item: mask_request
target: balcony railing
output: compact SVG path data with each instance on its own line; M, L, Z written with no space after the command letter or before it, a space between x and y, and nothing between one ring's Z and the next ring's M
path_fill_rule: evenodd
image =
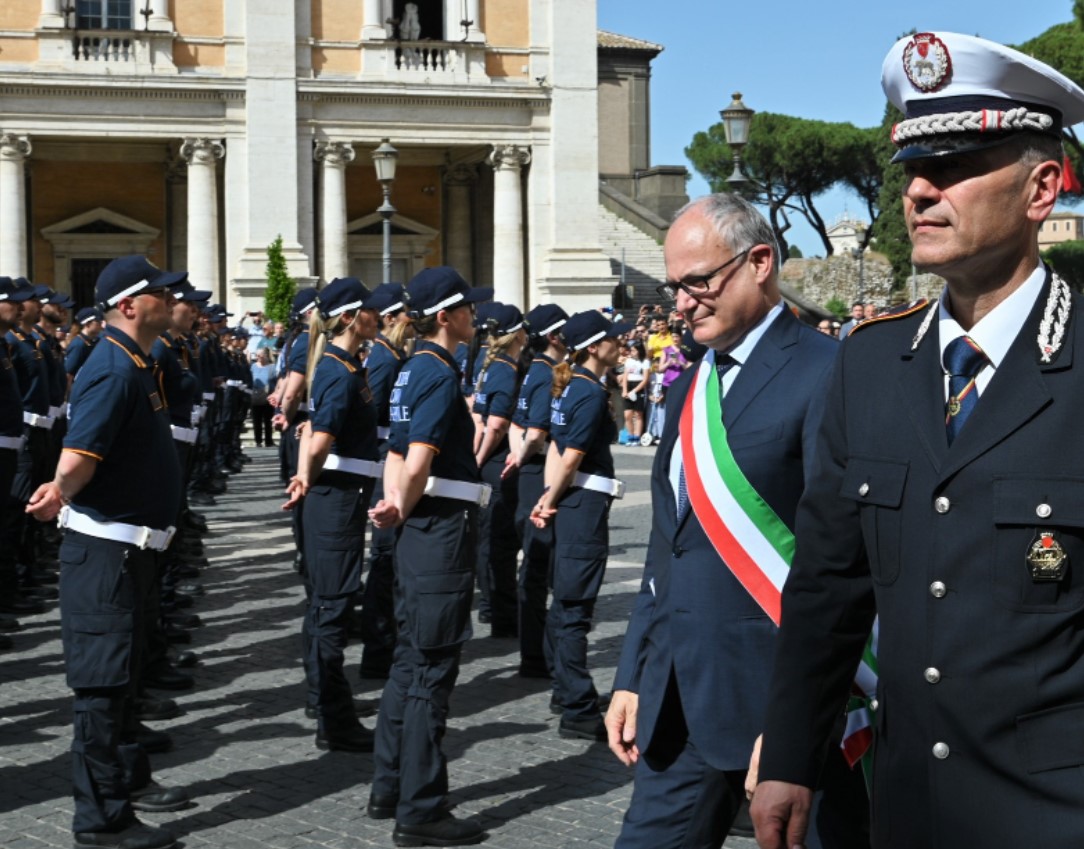
M73 55L76 62L97 62L128 63L137 61L137 50L139 43L134 33L121 30L81 30L75 32L72 39Z
M173 33L152 31L81 29L74 30L51 28L38 31L39 55L38 66L44 70L61 70L71 72L104 75L118 74L131 75L162 74L176 74L177 70L172 58Z
M488 81L485 71L485 46L480 43L468 43L457 41L389 41L369 41L363 43L364 57L363 75L410 81L422 81L454 83Z

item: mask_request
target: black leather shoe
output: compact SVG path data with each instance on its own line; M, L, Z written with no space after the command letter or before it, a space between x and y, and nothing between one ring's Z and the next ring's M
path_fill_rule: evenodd
M191 642L192 638L191 634L182 628L169 624L165 624L162 629L163 634L167 642L171 644L187 644Z
M599 695L597 701L599 710L601 714L605 714L609 706L612 699L612 693L608 692ZM559 716L563 714L564 708L552 696L549 705L550 713Z
M188 497L190 503L202 506L215 506L217 503L212 493L205 491L190 491Z
M95 847L107 849L173 849L177 844L177 840L170 831L152 827L137 821L120 832L76 832L73 836L73 846L77 849L94 849Z
M175 609L185 609L191 607L193 603L193 599L192 596L182 593L173 592L172 604Z
M200 573L200 567L195 560L182 560L171 568L171 573L178 578L189 579L198 577Z
M42 613L46 610L45 605L41 600L28 598L19 593L17 594L12 594L7 597L0 597L0 613L20 615L33 615Z
M13 632L21 630L21 626L17 619L9 616L0 616L0 632Z
M52 601L58 599L59 595L57 588L50 586L27 586L23 591L26 597L33 600L34 599L45 601Z
M356 717L368 717L376 714L376 708L372 702L354 699L354 712ZM307 705L305 708L305 717L311 719L315 719L319 716L316 706Z
M521 664L517 673L521 677L536 679L552 679L551 674L545 666L538 666L526 664Z
M194 628L203 626L199 616L195 614L177 613L169 613L162 616L167 624L183 628Z
M518 638L518 628L514 625L491 625L490 638L505 639L511 639Z
M188 806L190 801L187 791L178 787L166 788L152 780L149 784L142 788L129 791L129 797L131 806L134 810L144 812L167 812L180 810Z
M174 660L174 665L179 668L189 668L197 666L199 661L198 655L194 651L186 650L179 653Z
M559 736L566 739L583 739L598 742L606 742L608 738L605 726L601 716L579 720L561 719L558 730Z
M172 738L168 733L151 729L144 725L140 724L137 729L135 737L138 744L148 753L161 753L170 751L172 748Z
M9 650L14 649L15 645L14 641L9 637L5 635L0 634L0 650Z
M134 712L137 719L143 721L159 721L171 719L180 716L182 711L173 699L156 699L149 696L143 696L134 700Z
M179 690L188 690L194 686L194 679L190 675L171 669L164 669L149 673L145 673L142 677L141 682L144 686L154 689Z
M205 533L208 529L208 525L205 517L195 511L187 510L183 515L182 521L185 527L199 533Z
M347 733L325 736L318 732L314 743L318 749L326 751L340 751L365 753L372 752L374 747L374 739L373 732L361 725Z
M31 585L44 584L55 585L59 583L59 573L52 569L36 568L31 573Z
M381 820L391 819L395 817L398 801L398 796L372 794L366 806L366 812L370 819ZM441 811L447 813L453 808L446 799L440 806Z
M397 823L393 831L392 838L394 845L402 847L441 846L457 846L477 844L484 839L485 833L479 823L471 819L459 819L450 814L445 817L431 822L419 824L403 824Z
M185 581L176 585L175 590L176 593L188 596L201 596L205 594L205 590L201 584L191 581Z

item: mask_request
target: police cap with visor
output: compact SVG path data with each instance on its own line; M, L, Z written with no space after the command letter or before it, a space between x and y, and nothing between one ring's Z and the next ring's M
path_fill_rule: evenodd
M471 287L455 269L449 266L422 269L408 284L405 294L406 302L413 318L422 318L434 315L443 310L449 310L467 304L474 304L492 299L494 291L491 287Z
M540 338L560 329L568 320L569 316L562 308L555 304L542 304L531 309L524 317L524 325L532 338Z
M129 255L112 260L99 274L95 289L95 299L99 308L105 313L116 307L123 298L174 287L184 282L188 275L188 271L174 272L167 271L157 268L142 255Z
M616 338L630 332L635 328L635 324L623 322L615 323L610 321L597 310L590 310L578 313L569 318L561 330L562 337L570 350L579 351L606 338Z

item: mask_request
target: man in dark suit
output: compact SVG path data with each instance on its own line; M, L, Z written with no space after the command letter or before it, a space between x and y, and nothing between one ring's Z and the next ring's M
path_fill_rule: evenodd
M800 845L829 729L877 612L879 684L874 703L873 842L876 847L1041 847L1055 849L1084 846L1084 508L1084 447L1079 434L1084 405L1084 302L1039 260L1038 231L1057 201L1064 174L1061 129L1084 119L1084 89L1031 57L979 38L941 32L904 37L889 52L882 75L887 96L906 116L892 130L905 171L903 206L917 269L942 275L948 286L936 303L898 318L883 317L860 326L847 341L833 370L812 473L797 518L797 550L784 595L782 627L752 811L761 847L775 849Z
M621 849L721 846L744 798L743 782L763 716L777 633L771 610L778 610L778 590L756 596L745 587L756 582L740 552L728 553L719 525L746 521L723 510L716 515L709 502L725 500L711 489L706 467L711 461L730 462L700 449L720 437L760 504L745 507L766 511L764 522L788 536L803 487L823 382L839 344L798 321L782 301L778 286L778 253L771 228L760 213L737 195L712 195L693 202L678 212L664 245L668 282L659 293L675 301L695 340L709 349L704 361L687 370L669 389L667 419L652 473L653 524L642 584L631 618L606 721L611 749L626 765L636 764L634 792L617 845ZM862 820L861 779L847 774L840 754L834 765L860 789L855 819ZM863 845L860 835L854 843L834 842L828 846Z

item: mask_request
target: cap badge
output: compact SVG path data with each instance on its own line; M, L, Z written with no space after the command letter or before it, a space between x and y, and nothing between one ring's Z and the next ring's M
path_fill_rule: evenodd
M948 82L952 69L951 57L944 42L932 33L919 33L914 36L904 49L902 59L905 73L908 79L915 88L923 92L935 92Z

